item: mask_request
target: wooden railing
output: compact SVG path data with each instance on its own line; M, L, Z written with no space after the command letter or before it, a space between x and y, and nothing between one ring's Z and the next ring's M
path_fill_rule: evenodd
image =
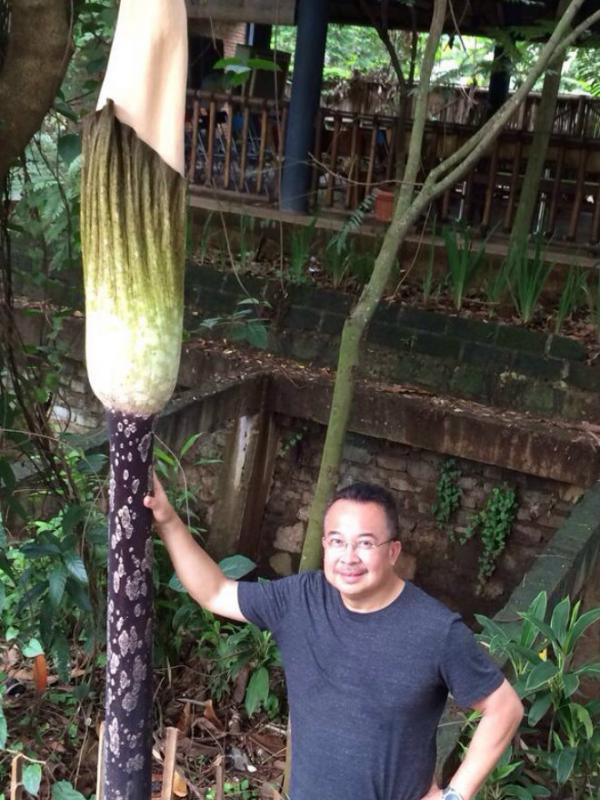
M186 145L187 177L191 186L202 186L273 200L277 198L287 112L287 105L279 106L277 102L237 96L230 94L216 94L201 91L188 93L188 107L186 121Z
M433 86L429 93L427 116L429 120L464 125L481 125L489 114L489 94L487 90L474 87L446 86ZM397 114L397 105L400 98L392 85L359 79L349 81L333 90L328 91L323 105L347 114L375 114L379 116L393 116ZM600 99L581 95L559 95L553 129L554 133L600 139ZM533 131L541 97L538 93L531 93L506 127ZM414 94L408 100L407 118L412 120L414 109Z
M192 189L210 189L243 196L250 201L275 202L278 198L288 106L270 101L199 92L189 94L187 136L188 177ZM397 160L410 131L410 122L402 132L398 117L348 113L322 107L317 113L311 167L311 198L314 209L354 209L378 188L394 186ZM582 134L600 126L600 117L593 103L559 105L552 137L537 201L534 229L549 237L583 243L600 242L600 138ZM490 150L464 178L435 203L436 216L444 220L456 220L488 229L511 230L532 142L537 97L522 106ZM434 166L457 149L478 127L476 123L466 124L431 118L426 125L420 180Z

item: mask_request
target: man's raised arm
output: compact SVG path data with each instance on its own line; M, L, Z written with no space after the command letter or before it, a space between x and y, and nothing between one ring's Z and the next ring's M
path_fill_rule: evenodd
M153 513L155 527L166 547L179 579L190 595L199 605L216 614L238 621L246 621L239 607L237 582L226 577L214 560L199 546L171 505L159 480L154 475L154 493L145 497L144 503Z

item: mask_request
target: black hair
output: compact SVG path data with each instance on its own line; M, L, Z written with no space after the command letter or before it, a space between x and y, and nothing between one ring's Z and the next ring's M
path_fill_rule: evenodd
M397 540L401 537L399 535L398 512L396 502L392 494L388 490L381 486L364 482L355 482L336 491L328 505L328 509L339 500L348 500L360 503L374 503L379 506L385 513L391 539Z

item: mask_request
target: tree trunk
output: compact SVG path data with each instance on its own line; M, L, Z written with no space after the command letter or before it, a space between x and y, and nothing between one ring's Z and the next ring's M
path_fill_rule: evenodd
M41 124L45 115L52 104L64 76L71 52L71 34L70 3L66 0L12 0L8 5L10 12L10 30L5 45L3 62L0 68L0 181L4 178L12 162L18 157Z
M153 442L153 416L145 417L119 412L107 411L110 456L107 633L107 651L105 713L105 771L104 800L148 800L151 795L152 705L152 566L151 511L144 506L143 500L150 488Z
M352 402L354 374L360 358L360 345L385 288L399 248L415 221L431 202L461 179L477 162L490 146L527 95L541 74L586 30L600 19L600 11L593 12L570 33L571 23L585 0L572 0L522 85L497 113L454 153L430 172L420 189L414 197L426 116L427 96L435 52L445 17L446 0L436 0L433 18L422 67L405 176L391 222L374 265L373 273L344 327L340 346L338 366L324 448L299 569L314 569L320 566L320 543L323 518L328 501L335 487Z
M540 101L537 111L533 138L529 152L526 170L511 232L509 253L520 252L526 249L538 196L554 120L563 64L566 57L566 51L554 63L552 69L546 72ZM568 0L562 0L557 14L560 18L568 4Z
M323 518L328 501L335 487L353 396L355 372L359 362L361 342L386 286L395 262L400 244L419 213L408 214L414 192L419 166L426 119L429 86L437 48L443 29L448 0L436 0L422 66L407 160L404 175L393 217L375 262L371 279L365 287L358 302L345 323L341 339L337 371L325 443L314 497L309 514L307 530L300 561L300 570L319 568L321 558L320 544Z

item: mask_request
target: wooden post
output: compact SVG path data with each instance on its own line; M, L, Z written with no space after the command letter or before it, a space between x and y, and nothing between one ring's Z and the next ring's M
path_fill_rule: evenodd
M193 106L192 122L191 143L191 147L188 170L188 179L192 185L195 183L195 175L197 156L198 136L200 109L200 104L198 99L194 97Z
M176 753L179 730L174 727L167 727L163 770L162 785L161 800L172 800L176 760Z
M99 734L98 751L97 776L96 791L96 800L104 800L104 761L105 763L104 752L105 724L103 720L100 724Z
M23 770L23 758L22 754L18 754L12 758L11 771L10 800L22 800L23 796L22 776Z
M268 407L268 381L263 388L262 410L258 414L241 416L231 433L219 479L217 496L224 499L215 506L207 546L208 552L218 560L237 551L255 559L258 550L262 519L274 468L279 439L278 429Z

